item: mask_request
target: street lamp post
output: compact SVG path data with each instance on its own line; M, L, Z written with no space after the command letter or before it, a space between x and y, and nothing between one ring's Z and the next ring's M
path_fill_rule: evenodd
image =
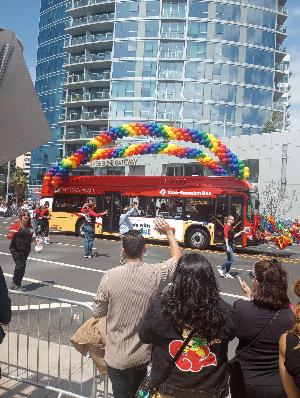
M8 203L9 194L9 190L10 174L10 167L11 165L10 160L7 165L7 180L6 195L6 202Z

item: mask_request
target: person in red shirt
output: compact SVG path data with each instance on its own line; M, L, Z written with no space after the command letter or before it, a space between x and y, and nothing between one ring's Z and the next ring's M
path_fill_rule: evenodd
M220 267L218 267L218 271L221 276L227 278L234 278L229 272L232 264L234 260L234 239L243 233L247 231L245 229L235 234L233 228L234 220L234 216L230 215L225 219L224 232L224 236L225 246L227 257L227 261Z
M39 219L41 227L40 228L42 233L44 237L44 243L48 245L50 244L49 239L49 221L51 217L50 215L49 208L49 203L47 200L41 210Z
M95 207L95 203L91 201L87 202L89 203L85 203L81 210L81 213L83 213L84 221L85 242L84 246L85 250L85 252L84 258L92 258L92 251L94 239L95 231L95 225L96 219L97 217L101 217L108 214L108 210L102 213L97 213L94 211Z
M30 215L27 210L21 210L19 220L12 224L8 233L7 238L11 240L9 249L11 253L13 259L15 263L15 268L14 272L13 279L10 289L13 290L17 290L21 288L21 283L25 273L27 259L31 250L32 236Z

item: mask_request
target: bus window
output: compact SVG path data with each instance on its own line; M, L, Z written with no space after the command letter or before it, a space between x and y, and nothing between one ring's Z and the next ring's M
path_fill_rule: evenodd
M186 201L186 217L188 220L197 221L202 221L211 222L213 217L213 199L203 199L191 198L187 198Z
M75 195L73 196L69 195L65 195L61 194L63 195L55 195L53 202L52 210L54 211L65 212L76 212L80 211L85 202L89 199L91 199L95 201L95 198L85 197L87 196L81 195Z
M230 197L231 204L231 208L230 212L235 219L235 221L234 226L237 227L237 231L243 228L243 197L241 196L232 197L234 196Z
M156 209L156 215L159 216L166 218L181 219L182 219L183 215L184 204L182 199L172 198L157 198L155 203Z

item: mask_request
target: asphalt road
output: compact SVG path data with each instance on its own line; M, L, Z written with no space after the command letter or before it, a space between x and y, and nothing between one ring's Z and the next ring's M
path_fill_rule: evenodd
M45 247L41 253L31 252L27 265L25 276L23 282L23 291L55 298L73 300L84 303L91 303L103 274L107 270L119 265L119 256L120 242L115 240L95 239L94 245L97 256L91 259L83 259L83 239L72 235L52 234L50 238L51 244ZM62 343L67 342L69 337L82 321L82 317L88 318L89 311L79 306L75 307L67 304L59 304L45 300L31 299L30 303L35 305L35 311L28 311L29 298L23 296L12 295L14 315L11 328L25 333L30 323L30 335L34 337L38 335L42 338L57 341L58 336L62 336ZM6 218L0 218L0 262L9 288L14 268L14 263L10 255L9 248L10 241L6 237L11 220ZM231 272L234 276L239 275L251 285L248 274L251 270L255 260L262 257L258 255L238 254ZM218 277L222 297L231 304L243 295L237 279L224 279ZM168 258L168 247L148 244L145 261L149 263L156 263ZM296 300L291 291L291 286L299 277L300 258L282 259L289 274L291 302ZM212 250L202 252L209 260L216 270L216 266L223 264L225 257L224 253ZM51 307L51 313L49 318L49 307ZM18 317L16 310L20 308Z

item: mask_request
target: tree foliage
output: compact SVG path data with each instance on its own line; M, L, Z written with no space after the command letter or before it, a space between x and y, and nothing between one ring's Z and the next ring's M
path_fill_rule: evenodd
M270 180L265 186L260 194L260 204L262 211L278 219L283 218L289 214L293 208L297 200L296 192L287 188L278 181Z
M26 173L19 167L15 167L12 171L10 177L10 184L14 193L17 203L21 199L25 199L28 187L28 177Z

